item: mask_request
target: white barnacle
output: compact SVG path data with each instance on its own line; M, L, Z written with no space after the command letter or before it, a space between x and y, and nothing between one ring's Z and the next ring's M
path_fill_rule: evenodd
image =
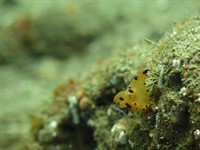
M181 64L180 59L173 59L172 62L172 66L176 68L180 68Z

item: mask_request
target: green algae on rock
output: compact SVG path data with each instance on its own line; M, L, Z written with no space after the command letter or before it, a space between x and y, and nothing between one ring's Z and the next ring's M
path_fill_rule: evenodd
M174 26L172 33L167 34L157 45L156 49L157 53L152 57L152 61L146 66L150 69L148 81L149 85L152 89L152 94L155 96L159 89L161 97L156 97L158 111L155 115L155 128L151 130L152 141L151 144L151 149L199 149L200 143L193 139L193 134L199 127L200 122L200 118L198 109L200 105L198 99L198 95L200 91L200 78L199 74L200 70L200 36L199 38L200 30L200 20L199 16L195 16L181 22L181 23ZM187 72L190 75L183 75Z
M70 144L70 149L83 148L96 148L100 150L109 149L123 150L138 149L198 149L200 144L199 141L200 108L199 63L200 63L199 44L200 21L199 17L192 17L174 26L172 33L167 34L154 48L150 47L146 47L142 52L137 49L144 49L144 45L136 46L122 51L110 59L105 60L97 65L97 66L86 78L77 80L76 85L68 83L55 91L55 101L47 107L46 111L43 115L43 128L35 129L37 137L36 140L43 148L54 148L58 147L61 149L69 148ZM112 101L114 96L118 91L123 90L132 78L139 72L141 72L141 68L149 68L146 84L154 103L148 111L144 112L129 112L128 115L120 115L117 108ZM92 105L87 106L86 109L82 109L81 102L83 98L88 100ZM90 144L84 140L86 136L91 142ZM53 112L48 108L54 108ZM67 103L63 106L58 105Z
M74 79L58 87L55 91L55 98L52 104L51 104L44 110L43 115L44 121L42 129L34 129L34 131L39 131L34 135L38 135L35 138L37 142L41 144L42 147L49 148L54 148L58 146L62 145L62 148L68 148L68 145L72 145L72 147L77 148L81 148L77 146L77 142L83 147L84 143L88 145L89 148L94 148L95 145L99 149L106 147L116 147L121 145L126 145L128 142L125 130L121 132L119 127L114 128L115 122L122 116L115 110L116 106L113 106L113 97L116 92L123 88L123 86L131 80L132 76L131 72L136 75L136 70L142 66L144 61L142 61L147 55L151 55L153 51L148 51L149 49L144 45L142 46L136 45L129 49L125 50L126 54L120 50L118 55L114 55L115 57L104 60L100 65L98 64L94 70L87 76L83 79ZM91 140L91 145L86 142L78 142L74 137L78 137L77 139L86 136ZM113 140L113 135L117 141L108 142L100 140L103 138L105 141L105 134L111 140ZM138 51L138 49L145 49L147 54L143 55L143 51ZM78 131L71 133L71 129ZM85 100L88 106L84 106ZM124 61L127 65L123 67ZM56 124L52 129L52 124ZM84 126L84 131L81 130ZM113 127L112 134L110 133ZM120 74L116 74L117 71ZM106 118L109 121L105 121ZM105 144L101 144L102 141ZM142 58L138 60L137 58ZM106 128L102 130L105 126ZM72 138L73 140L69 139Z

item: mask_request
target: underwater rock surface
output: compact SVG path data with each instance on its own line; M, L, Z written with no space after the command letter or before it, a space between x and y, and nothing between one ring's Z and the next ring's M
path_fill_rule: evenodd
M45 149L69 149L73 150L80 149L94 149L103 150L108 149L112 150L147 149L151 150L160 149L183 149L192 150L200 148L200 77L200 20L199 16L194 16L175 25L170 33L166 34L157 44L151 45L142 44L134 46L128 49L120 51L113 56L99 63L94 70L83 79L73 79L55 89L54 97L54 101L45 108L41 115L35 117L32 121L32 127L31 132L36 142L40 145L39 147ZM120 91L125 89L132 79L144 69L148 69L146 85L153 103L148 110L144 112L140 111L128 112L119 108L113 101L113 97ZM143 48L143 51L138 50Z

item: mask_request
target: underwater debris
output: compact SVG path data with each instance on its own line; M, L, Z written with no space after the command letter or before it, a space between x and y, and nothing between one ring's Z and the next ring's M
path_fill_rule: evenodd
M126 90L124 91L119 92L114 98L114 102L118 104L119 104L120 108L127 108L132 112L136 110L144 111L145 110L152 104L151 99L149 96L149 91L146 89L145 84L147 83L145 83L148 70L145 70L145 71L134 78Z
M194 136L196 140L200 139L200 130L198 129L197 128L194 132Z
M85 110L90 107L95 108L95 107L91 100L86 96L85 96L80 100L79 105L79 107L81 110Z
M123 122L118 122L116 125L115 123L111 129L111 132L113 136L116 140L117 141L121 144L122 144L122 145L127 143L127 138L125 132L126 134L125 130L125 126L121 123Z
M200 102L200 93L197 94L198 98L194 101L196 101Z
M127 142L127 140L126 135L124 131L121 131L118 138L119 138L120 145L121 144L126 144Z
M49 128L57 128L57 124L58 125L56 120L54 120L49 123Z
M194 138L194 139L198 141L197 143L199 144L197 144L199 149L200 149L200 130L198 129L197 129L193 132Z
M176 59L172 60L172 66L178 68L182 67L181 66L181 62L180 59Z
M122 116L126 116L128 113L128 109L122 109L118 107L115 105L111 105L112 106L108 109L108 113L109 117L110 115L113 110L116 114L117 113Z
M190 74L187 70L186 72L184 72L183 76L184 78L188 78Z
M76 96L70 96L68 97L69 107L68 107L70 114L71 112L72 118L72 120L74 124L79 124L80 120L79 122L79 116L77 110L77 106L78 102Z
M158 68L160 72L157 85L160 89L161 88L163 87L163 79L164 73L164 69L162 65L159 65Z
M179 93L184 96L187 94L187 90L184 86L183 89L182 87Z

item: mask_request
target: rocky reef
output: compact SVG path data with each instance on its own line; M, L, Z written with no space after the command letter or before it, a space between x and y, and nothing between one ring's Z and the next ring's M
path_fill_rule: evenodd
M74 78L55 89L53 102L47 105L40 115L33 117L31 131L32 135L41 149L69 149L73 150L80 149L95 149L103 150L108 149L112 150L147 149L151 150L160 149L166 150L169 149L183 149L192 150L200 148L200 78L199 74L200 70L200 20L199 16L193 16L174 25L171 31L165 35L158 43L150 42L135 45L125 49L120 49L111 57L101 61L96 66L87 76L78 79ZM128 112L126 108L122 109L113 102L113 97L120 91L125 89L132 79L145 69L148 69L146 87L150 93L150 98L153 100L151 106L145 111L140 111Z

